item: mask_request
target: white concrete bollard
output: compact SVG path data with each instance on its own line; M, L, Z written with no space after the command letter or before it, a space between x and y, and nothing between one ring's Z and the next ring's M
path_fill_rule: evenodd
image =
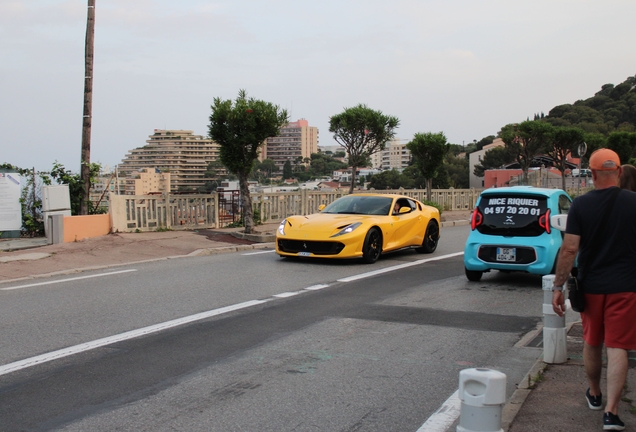
M460 371L459 384L459 396L461 403L459 424L456 429L457 432L503 432L501 425L501 417L503 406L506 400L506 375L498 371L484 368L473 368Z
M554 283L555 275L545 275L542 280L542 284L544 297L543 308L544 321L543 332L543 346L544 344L543 358L544 362L551 364L558 364L567 362L567 337L565 325L565 316L559 317L554 311L552 305L552 299L553 295L552 290Z

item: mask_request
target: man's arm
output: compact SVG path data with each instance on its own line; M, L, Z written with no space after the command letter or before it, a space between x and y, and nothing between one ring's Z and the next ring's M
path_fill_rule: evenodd
M561 289L566 282L573 266L579 249L580 241L580 236L566 233L558 256L556 273L554 283L555 288L561 287ZM553 309L559 316L563 316L565 312L565 299L562 291L555 291L553 293L553 297L552 301Z

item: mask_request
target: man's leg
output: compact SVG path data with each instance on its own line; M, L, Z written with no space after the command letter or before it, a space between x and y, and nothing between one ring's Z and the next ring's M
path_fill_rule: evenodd
M605 412L611 412L617 415L618 413L618 404L621 398L626 379L628 368L628 353L626 350L618 348L607 348L608 365L607 366L607 402Z
M600 384L602 368L602 359L603 345L595 346L589 345L586 341L584 344L583 355L586 373L588 378L590 390L590 395L595 396L601 395L601 391Z

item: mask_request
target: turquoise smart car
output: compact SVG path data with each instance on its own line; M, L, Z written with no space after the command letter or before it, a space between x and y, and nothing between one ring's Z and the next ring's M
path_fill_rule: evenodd
M567 193L560 189L537 188L528 186L509 187L488 189L481 193L471 217L471 232L465 245L464 256L465 275L471 281L479 281L484 273L492 270L507 271L519 271L542 275L554 273L558 254L563 238L563 233L551 227L550 220L551 216L568 213L572 201Z

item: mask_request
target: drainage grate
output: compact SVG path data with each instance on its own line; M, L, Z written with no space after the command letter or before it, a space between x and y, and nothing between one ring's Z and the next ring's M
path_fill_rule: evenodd
M543 348L543 332L541 331L525 345L526 347L535 348Z

